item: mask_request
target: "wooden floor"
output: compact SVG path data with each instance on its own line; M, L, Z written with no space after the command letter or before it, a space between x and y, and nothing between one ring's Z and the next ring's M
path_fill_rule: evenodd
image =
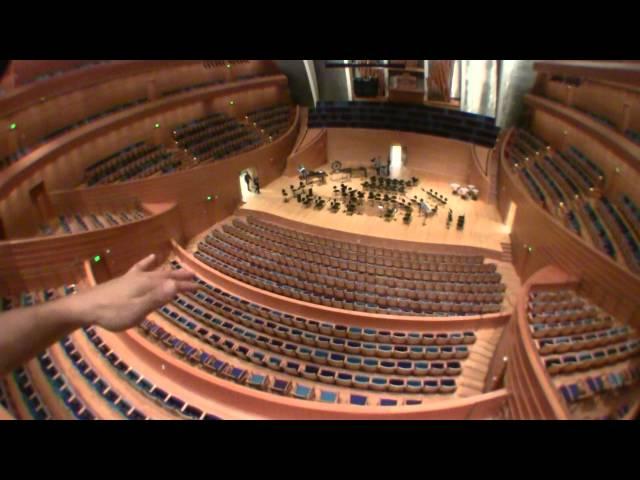
M248 209L262 211L297 221L358 234L369 235L391 239L408 241L471 246L501 251L501 243L510 241L508 229L502 222L497 208L481 200L464 200L452 193L448 182L427 179L424 171L414 168L401 167L396 172L392 171L392 178L408 179L414 176L420 179L418 185L408 190L406 196L429 199L422 189L433 189L449 198L447 208L440 207L437 214L426 219L414 209L413 220L408 226L402 222L402 214L398 213L393 221L386 221L378 215L373 207L367 209L367 213L350 216L344 213L344 208L338 213L331 213L326 206L322 211L312 207L306 208L293 199L285 204L281 191L284 187L290 193L289 184L298 185L299 179L293 176L283 176L261 189L261 195L249 194L243 207ZM315 194L321 195L327 199L333 198L333 186L341 183L341 174L330 175L325 185L311 185ZM352 188L361 189L362 177L343 181ZM458 216L464 214L466 218L464 231L456 230L455 224ZM448 208L453 209L454 221L450 228L446 227ZM330 165L325 165L319 168L331 172Z

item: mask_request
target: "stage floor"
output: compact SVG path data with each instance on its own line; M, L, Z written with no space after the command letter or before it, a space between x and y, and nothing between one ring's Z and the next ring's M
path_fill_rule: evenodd
M352 233L398 240L432 243L470 246L500 251L502 242L509 243L508 229L502 222L497 208L481 200L465 200L451 193L450 182L438 181L427 178L424 172L415 168L402 167L392 172L391 178L410 179L413 175L420 180L417 186L409 189L406 194L407 197L429 198L421 189L433 189L449 198L447 207L440 206L436 214L427 218L418 215L418 209L414 207L412 222L408 225L403 223L403 214L398 212L393 221L385 221L382 217L372 214L362 214L346 215L344 202L338 214L328 210L328 203L321 211L311 207L306 208L294 198L287 203L283 201L282 188L290 194L290 185L298 185L299 181L297 176L282 176L263 188L259 195L250 194L242 208L266 212L296 221ZM327 199L333 198L333 185L340 186L339 175L329 175L324 185L312 184L313 192ZM364 178L358 177L342 182L355 189L361 189ZM457 217L462 214L466 217L464 230L460 231L456 229ZM454 220L448 230L446 224L449 207L453 210ZM324 165L319 168L327 172L331 171L330 165ZM366 208L369 212L376 209Z

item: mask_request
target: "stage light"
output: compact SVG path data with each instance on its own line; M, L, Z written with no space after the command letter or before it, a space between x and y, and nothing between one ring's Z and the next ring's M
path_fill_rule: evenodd
M155 123L154 127L157 129L160 128L160 123Z
M232 106L236 103L232 100L230 100L229 103L229 105L233 105Z
M101 261L101 256L99 255L95 255L93 258L94 263L97 263Z
M206 198L207 201L211 201L212 200L212 196L210 195L209 194Z
M15 130L17 128L17 124L16 123L12 123L9 125L9 129L11 130Z
M615 171L616 173L620 173L621 171L620 167L615 167ZM600 178L602 178L601 176Z
M231 64L229 63L227 63L226 66L226 68L230 69L231 68Z

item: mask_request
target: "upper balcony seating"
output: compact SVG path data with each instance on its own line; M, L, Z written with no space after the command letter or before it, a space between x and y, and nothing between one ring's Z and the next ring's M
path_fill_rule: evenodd
M619 211L616 206L605 197L602 197L597 204L597 208L602 217L607 224L616 241L616 243L620 248L626 261L628 266L635 272L640 273L640 246L634 231L628 225Z
M526 130L516 130L509 139L505 151L507 161L522 174L523 182L535 200L543 202L549 212L562 218L564 225L581 237L585 229L595 247L614 259L618 257L617 253L620 249L625 263L633 272L640 272L640 251L639 244L640 230L637 226L640 220L640 213L628 195L621 195L618 204L602 195L599 199L591 198L594 186L604 181L604 172L599 166L574 147L570 147L565 153L554 152L540 140Z
M290 125L292 114L292 106L287 104L268 107L253 111L245 115L245 119L251 124L267 136L269 136L273 139L284 133Z
M50 132L39 139L29 143L29 145L25 145L14 153L7 156L0 162L0 169L7 167L27 154L50 141L73 130L81 127L112 114L119 112L126 109L132 108L146 102L148 98L141 98L135 100L113 106L108 109L87 117L74 123L60 127L55 130Z
M122 225L145 218L147 214L140 206L126 210L116 211L106 211L99 213L76 213L68 215L60 215L54 220L49 223L40 226L40 234L45 235L71 234L87 232Z
M467 315L499 311L505 287L500 281L500 275L495 272L495 265L459 265L448 263L422 263L416 258L404 261L375 256L376 249L371 249L370 255L353 252L354 261L340 259L341 254L349 258L349 251L322 247L312 254L304 247L275 234L260 232L257 228L236 219L233 226L224 225L225 233L218 231L199 243L196 257L232 276L291 297L338 308L402 315L428 314ZM444 260L446 256L432 256L432 261L437 258Z
M567 153L571 155L578 160L585 168L585 170L589 172L590 177L594 183L603 182L605 181L605 175L603 170L592 160L574 146L570 146Z
M158 172L166 173L178 167L181 162L175 158L160 145L149 145L142 142L137 142L116 153L89 166L85 171L85 180L87 185L91 186L146 177Z
M583 107L576 105L573 107L582 112L587 114L604 125L605 125L613 129L617 129L615 123L604 115L589 110Z
M219 159L256 147L262 143L260 134L246 125L222 113L215 113L206 117L200 118L174 128L173 135L177 145L189 152L198 163Z
M39 139L28 143L28 145L23 145L16 151L0 159L0 170L6 168L24 156L41 146L55 138L66 133L112 114L140 105L148 101L148 98L144 97L115 105L105 110L101 111L77 121L71 124L56 128ZM178 88L161 93L162 97L178 94L226 82L224 80L215 80L208 82L204 82L197 84ZM243 77L237 77L234 82L263 75L257 72L257 74L247 75ZM110 61L100 61L99 63L107 63ZM223 61L223 63L230 62L236 61ZM93 65L91 63L86 65ZM0 96L2 95L0 89Z
M631 384L638 380L638 366L632 364L627 368L626 361L640 355L640 340L634 329L627 325L621 325L612 317L585 299L578 296L573 290L538 290L530 292L530 300L527 307L528 316L537 347L547 371L552 375L569 374L588 370L590 375L577 383L559 386L560 391L567 402L573 402L608 389ZM628 378L617 385L618 373L610 377L611 371L600 371L601 368L610 366L627 372L623 375ZM541 337L540 332L545 329L535 329L541 326L549 326L548 333ZM613 381L609 387L604 386L607 379ZM635 372L635 379L631 379L631 372ZM585 386L584 390L579 389L581 384Z
M617 259L617 252L607 230L601 221L600 217L589 203L585 201L583 205L583 209L589 221L587 224L587 228L590 233L595 246L613 259Z
M640 208L637 207L631 198L628 195L624 194L621 197L621 209L625 216L627 221L636 232L640 231Z

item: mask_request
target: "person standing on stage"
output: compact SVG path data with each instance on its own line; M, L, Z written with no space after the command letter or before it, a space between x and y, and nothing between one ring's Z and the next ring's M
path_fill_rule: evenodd
M375 157L374 162L374 167L376 171L377 176L382 176L382 165L380 159L380 157Z
M260 194L260 188L259 179L257 175L253 178L253 180L255 191L256 194Z
M390 176L390 171L391 159L389 155L388 158L386 166L386 175L389 176Z
M428 215L429 209L429 208L424 199L421 199L420 201L419 208L420 212L426 217Z
M250 172L246 172L244 176L244 180L245 180L247 186L247 190L250 192L252 191L251 187L252 179L249 173Z

